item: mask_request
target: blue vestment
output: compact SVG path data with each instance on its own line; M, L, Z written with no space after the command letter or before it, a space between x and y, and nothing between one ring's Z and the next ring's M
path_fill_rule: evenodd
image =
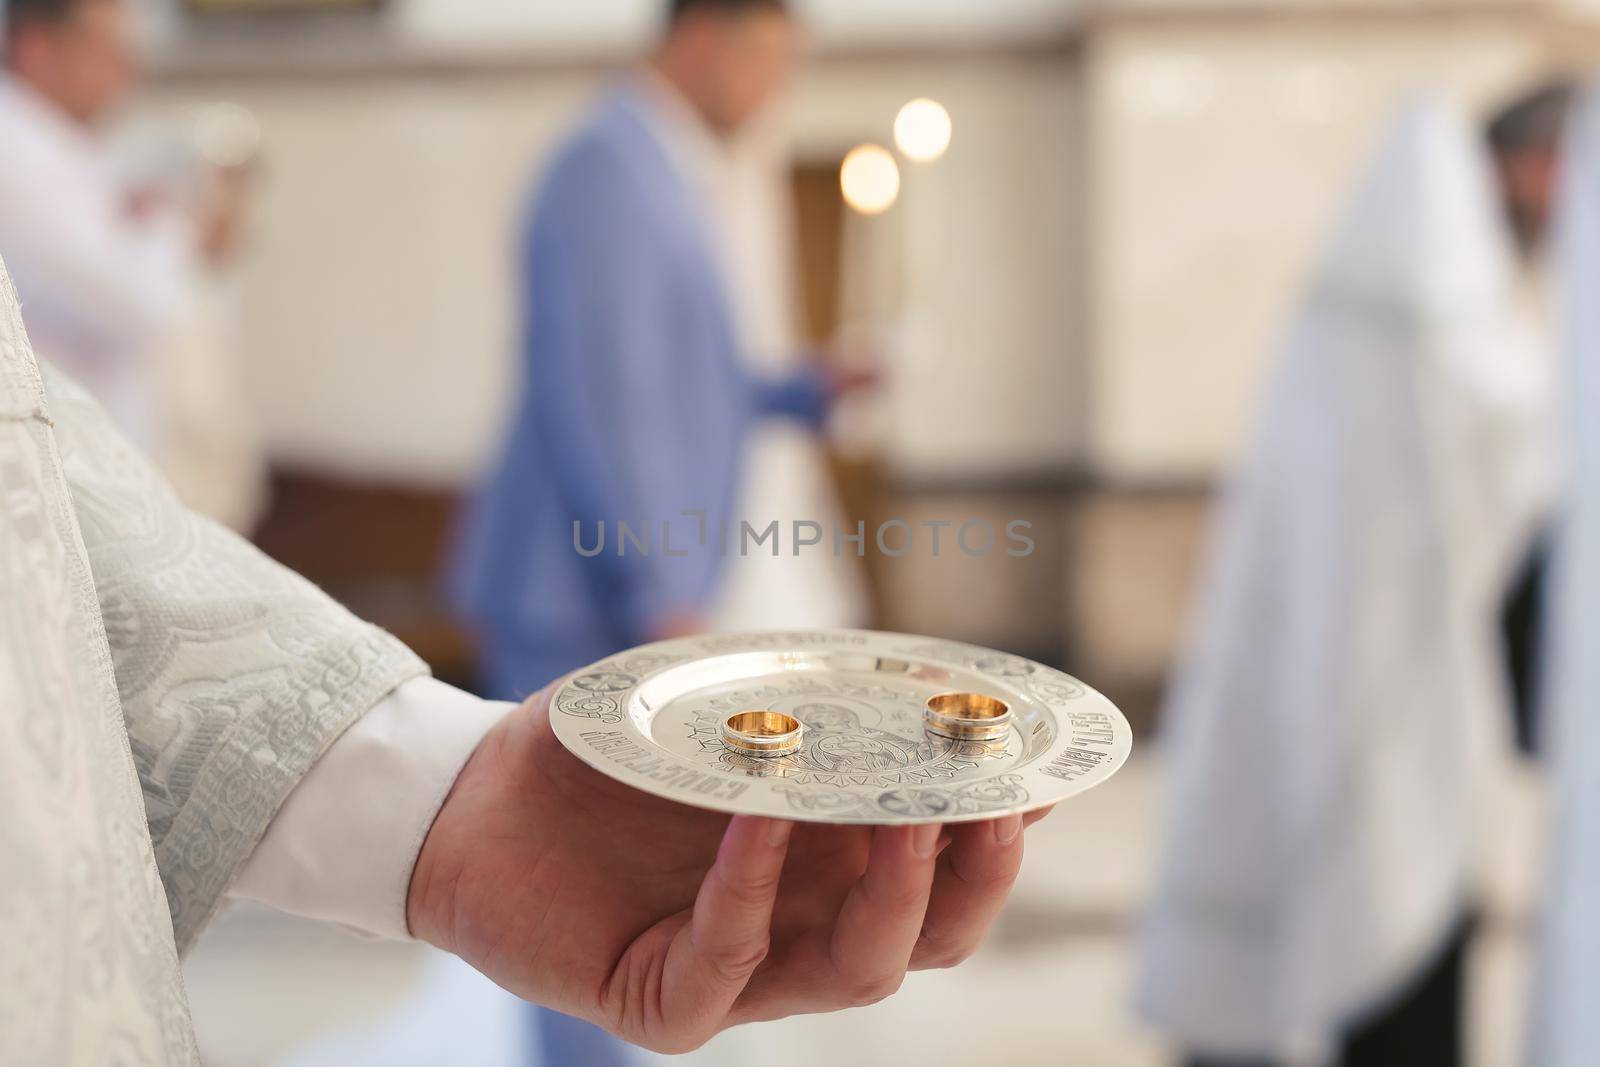
M721 573L720 533L733 512L743 442L756 419L780 415L818 424L827 399L822 377L813 371L771 382L749 373L737 346L733 313L702 205L679 169L642 86L627 85L610 92L557 154L535 197L520 242L523 377L501 456L470 506L451 569L452 597L483 643L483 685L491 696L517 700L571 670L649 639L652 627L670 613L703 611ZM601 1067L630 1060L628 1047L587 1024L542 1012L538 1024L544 1063ZM620 521L639 539L619 554Z
M755 419L778 414L820 422L826 392L817 373L768 382L747 372L737 347L733 314L702 206L676 166L642 88L629 85L610 92L557 155L538 191L524 229L521 254L523 379L500 460L471 504L452 570L453 599L486 644L486 681L498 696L523 696L571 669L648 639L651 626L671 612L703 610L722 571L718 535L733 509L742 442ZM619 521L648 536L648 556L633 542L619 555ZM604 527L604 549L590 558L575 548L574 522L585 551L593 550Z

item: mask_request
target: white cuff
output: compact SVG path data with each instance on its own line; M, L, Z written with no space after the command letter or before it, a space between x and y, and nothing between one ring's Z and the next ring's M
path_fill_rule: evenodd
M409 939L405 908L411 873L427 832L460 770L483 736L515 705L483 700L424 676L406 682L349 727L290 794L228 893L232 898L256 901L281 911L343 925L379 937Z

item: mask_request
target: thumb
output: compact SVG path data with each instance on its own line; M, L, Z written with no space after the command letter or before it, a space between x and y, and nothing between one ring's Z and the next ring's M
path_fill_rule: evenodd
M793 823L749 816L736 816L730 821L716 859L699 890L690 921L681 928L667 952L662 985L662 1019L669 1028L680 1034L706 1040L719 1031L731 1008L768 951L772 915Z

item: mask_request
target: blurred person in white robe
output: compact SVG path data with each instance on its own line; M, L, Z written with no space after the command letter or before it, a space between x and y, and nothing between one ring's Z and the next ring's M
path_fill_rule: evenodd
M4 0L3 72L0 85L0 252L7 257L37 349L83 383L139 445L154 455L188 504L240 530L249 527L260 504L262 463L248 413L241 402L233 294L225 270L237 257L247 188L244 169L196 165L187 189L174 182L135 182L125 173L109 131L137 85L139 73L134 51L134 8L125 0Z
M1516 253L1488 152L1469 123L1446 104L1427 102L1409 108L1384 141L1336 231L1281 352L1254 441L1223 502L1193 633L1167 703L1163 741L1169 784L1161 868L1145 926L1139 1000L1145 1014L1203 1063L1452 1064L1461 1056L1456 1022L1464 919L1470 907L1475 793L1505 739L1507 693L1498 630L1501 601L1554 492L1549 345L1519 299Z

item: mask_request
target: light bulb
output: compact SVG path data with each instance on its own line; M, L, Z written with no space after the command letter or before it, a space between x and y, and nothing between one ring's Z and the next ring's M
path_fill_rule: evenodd
M881 214L893 206L899 196L900 182L899 168L892 155L883 147L871 143L857 147L847 154L841 167L840 178L841 188L846 202L855 210L868 216Z
M907 102L899 111L894 124L895 143L907 157L918 162L930 162L942 156L950 144L952 133L952 122L948 111L938 102L924 97Z

